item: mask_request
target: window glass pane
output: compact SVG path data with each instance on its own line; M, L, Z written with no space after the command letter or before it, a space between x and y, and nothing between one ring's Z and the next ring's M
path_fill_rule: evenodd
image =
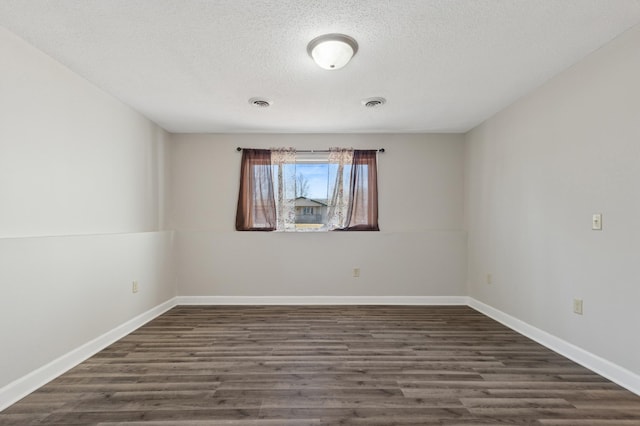
M306 155L301 158L297 158L295 184L296 205L295 228L298 231L312 231L325 230L326 226L328 190L328 165L326 161L326 155L316 155L314 156Z

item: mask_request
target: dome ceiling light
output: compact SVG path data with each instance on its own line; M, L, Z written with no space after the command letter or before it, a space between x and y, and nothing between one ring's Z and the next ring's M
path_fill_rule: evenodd
M326 34L315 38L308 43L307 50L310 57L322 68L328 70L336 70L345 66L358 51L358 45L355 39L343 34Z

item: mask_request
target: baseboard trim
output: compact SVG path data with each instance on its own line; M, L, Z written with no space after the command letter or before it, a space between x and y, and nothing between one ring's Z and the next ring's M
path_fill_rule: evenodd
M469 299L465 296L177 296L176 305L467 305Z
M640 376L622 367L557 337L473 298L468 297L469 306L474 309L527 337L587 368L640 396Z
M146 323L172 308L176 305L175 297L137 316L102 335L71 351L30 373L12 382L0 389L0 412L62 374L81 363L101 350L137 329Z

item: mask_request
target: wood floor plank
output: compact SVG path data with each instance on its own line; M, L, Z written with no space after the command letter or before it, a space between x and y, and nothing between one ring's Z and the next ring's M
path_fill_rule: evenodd
M187 425L299 426L312 425L531 425L640 425L640 398L590 371L520 335L468 307L374 306L181 306L170 310L0 413L0 425L144 425L148 426Z

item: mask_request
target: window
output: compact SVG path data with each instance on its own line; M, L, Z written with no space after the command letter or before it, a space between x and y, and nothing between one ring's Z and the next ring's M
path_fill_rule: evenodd
M297 152L292 149L258 150L244 148L241 170L241 177L236 224L236 230L295 231L364 230L379 231L377 220L377 150L356 150L335 148L324 152Z

